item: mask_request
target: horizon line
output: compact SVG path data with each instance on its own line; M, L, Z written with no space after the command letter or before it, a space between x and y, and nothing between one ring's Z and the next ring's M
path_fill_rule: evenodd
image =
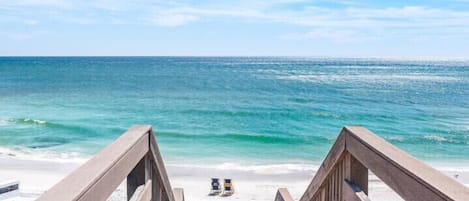
M305 58L338 59L383 59L420 60L469 60L469 57L453 56L455 57L445 56L309 56L297 55L299 56L291 55L0 55L0 58L11 57L191 57L206 58L210 57L229 58L256 58L254 57L263 58L269 58L267 57L276 58Z

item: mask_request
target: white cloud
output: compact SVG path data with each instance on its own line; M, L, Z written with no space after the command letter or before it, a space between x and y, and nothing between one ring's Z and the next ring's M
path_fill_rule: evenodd
M345 28L350 29L364 28L368 29L411 28L434 28L439 26L446 27L453 26L466 27L469 22L469 13L467 12L439 9L425 7L413 6L381 8L370 9L366 8L351 7L340 9L335 9L320 7L307 7L301 10L279 10L271 9L267 6L263 4L262 6L253 6L245 5L232 8L216 7L203 8L187 6L181 6L164 10L160 9L150 13L155 16L152 21L159 22L154 24L166 26L168 24L161 19L167 18L171 25L177 26L200 20L227 20L226 18L248 21L290 24L295 25L309 27L317 27L341 29Z
M95 12L110 23L114 21L138 23L145 23L150 22L157 25L166 26L178 26L201 20L221 20L225 17L236 19L282 23L302 26L344 27L408 27L467 26L469 22L469 12L433 8L421 6L388 7L382 8L367 8L359 7L350 0L335 0L347 6L339 8L330 8L315 6L306 6L292 10L287 6L283 9L278 9L291 3L300 3L304 0L247 1L227 2L220 3L216 1L209 4L191 4L178 1L120 1L100 0L91 2L56 0L20 0L14 1L0 0L0 8L15 8L20 14L25 12L24 7L43 6L52 8L58 11L65 9L73 9L77 12L67 12L62 14L76 18L82 17L83 12ZM60 20L61 16L56 16L56 20Z
M205 9L190 7L180 7L172 9L159 11L155 12L154 16L148 20L150 23L162 26L178 26L186 24L194 21L216 19L220 17L240 18L251 19L257 19L265 16L254 10L238 10L216 9Z
M148 20L151 24L155 24L161 26L167 26L171 27L183 25L197 20L199 18L195 16L186 14L168 13L163 13L153 18Z
M346 0L336 0L335 3L339 3L345 6L338 8L331 8L316 6L306 6L294 9L288 9L288 3L300 3L305 0L246 1L226 2L221 3L217 1L206 4L202 2L197 5L179 1L122 1L100 0L91 2L56 0L24 0L12 1L0 0L0 23L10 19L32 25L39 23L44 24L51 21L59 21L74 24L90 24L94 23L111 24L148 24L169 27L181 26L198 21L217 21L221 23L228 23L235 20L241 20L247 23L252 22L289 24L307 28L312 31L301 33L292 33L286 34L281 38L294 39L324 39L336 42L347 42L369 40L369 38L378 37L384 33L393 33L396 37L420 34L425 34L430 37L427 30L431 29L432 34L443 33L449 35L469 35L469 12L446 9L440 9L422 6L414 6L371 8L360 7L354 1ZM48 7L52 8L46 11L42 9L38 11L31 12L24 7ZM1 8L8 8L8 12L1 13ZM361 37L362 33L368 35Z
M21 6L19 7L32 6L41 6L54 7L67 8L71 8L73 7L73 3L69 1L63 0L17 0L13 1L9 0L0 0L0 5L4 7L16 7Z
M400 7L373 9L352 7L343 9L333 9L317 7L309 7L303 11L297 12L276 13L270 14L270 19L273 20L285 23L289 23L307 26L347 27L412 27L447 26L451 25L460 26L466 26L469 22L469 13L465 12L437 9L423 7L410 6L406 7Z

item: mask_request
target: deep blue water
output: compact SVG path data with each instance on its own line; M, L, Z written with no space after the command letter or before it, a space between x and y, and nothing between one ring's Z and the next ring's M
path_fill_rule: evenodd
M85 157L97 152L134 124L149 124L153 125L164 158L172 163L185 163L254 162L258 163L299 162L307 161L317 163L321 162L343 125L362 125L418 158L429 161L448 161L466 163L469 159L469 61L418 61L371 59L326 59L322 58L236 57L0 57L0 147L14 152L49 157Z

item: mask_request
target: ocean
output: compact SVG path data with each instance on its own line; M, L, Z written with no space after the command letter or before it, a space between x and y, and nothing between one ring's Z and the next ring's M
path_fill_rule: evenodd
M343 126L348 125L362 125L417 158L432 163L450 163L469 167L469 60L419 60L281 57L0 57L0 153L45 160L81 160L90 157L110 143L133 124L152 124L165 162L174 165L203 167L208 166L230 169L246 169L267 168L273 170L303 168L320 164Z

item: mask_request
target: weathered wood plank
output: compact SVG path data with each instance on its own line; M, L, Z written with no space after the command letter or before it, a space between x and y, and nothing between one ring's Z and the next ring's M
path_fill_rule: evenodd
M370 201L370 200L366 194L356 185L352 183L347 181L348 180L343 180L343 189L344 201Z
M40 201L54 201L77 200L105 200L122 181L131 170L149 150L148 141L148 131L152 128L149 126L133 126L115 141L108 146L68 176L55 185L38 199Z
M291 195L287 189L285 188L279 188L276 195L275 200L276 201L294 201Z
M152 159L155 163L156 172L155 173L157 174L152 176L155 180L155 181L159 181L161 185L160 187L163 191L162 200L174 201L174 197L173 193L167 174L158 146L155 139L153 131L151 131L149 136L150 148ZM155 176L159 177L156 179Z
M174 191L173 192L175 200L176 201L183 201L185 200L184 196L184 192L182 188L176 188L172 190Z
M331 149L323 162L321 166L316 173L312 181L303 195L300 199L300 201L310 201L316 196L318 191L321 187L326 180L327 182L327 177L332 169L336 164L340 157L344 154L345 148L345 133L343 128L340 134L337 138ZM326 195L328 192L326 190Z
M143 138L148 138L145 136L137 142L132 150L123 155L123 157L112 167L95 183L77 200L84 201L91 201L106 200L109 195L113 192L132 169L139 161L148 152L147 141Z
M152 180L152 201L161 201L160 181L159 180L157 171L155 166L156 163L152 160L151 164Z
M150 179L149 182L148 180L146 184L145 182L145 186L143 191L137 199L137 201L151 201L152 195L151 197L152 193L152 182Z
M465 187L461 184L449 177L421 162L362 127L353 126L345 128L348 134L346 140L346 149L364 165L372 171L382 180L404 199L410 201L425 200L429 201L436 200L459 200L461 201L469 199L469 189Z
M140 197L141 191L142 193L145 186L143 185L141 185L139 186L135 189L134 193L130 198L129 196L128 201L137 201L137 198Z
M353 156L347 151L345 156L344 158L344 162L346 165L346 175L344 178L350 181L359 186L362 191L366 194L368 195L368 168L366 167L362 164ZM346 148L347 146L347 140L346 142Z
M130 200L130 199L133 195L135 191L139 186L144 185L148 178L146 169L147 167L148 160L147 156L143 157L139 162L131 171L127 176L127 181L126 179L127 187L127 199Z
M152 188L152 184L151 180L148 180L146 184L142 185L141 185L137 188L136 188L135 193L131 198L130 196L129 201L151 201L151 199L152 191L151 193Z

